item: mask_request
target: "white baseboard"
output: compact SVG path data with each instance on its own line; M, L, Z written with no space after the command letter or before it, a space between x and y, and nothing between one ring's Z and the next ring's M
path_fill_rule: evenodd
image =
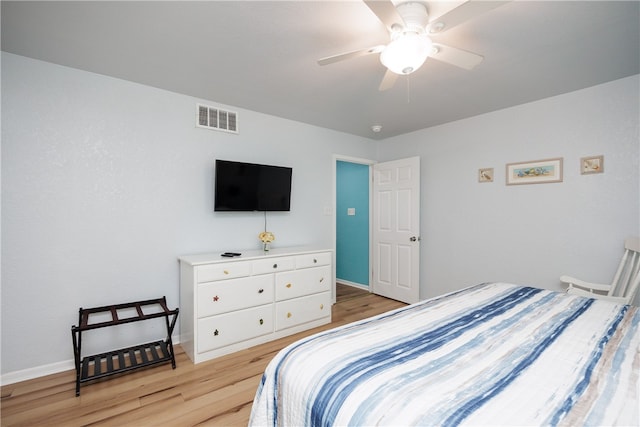
M0 384L5 385L28 380L48 375L50 375L70 370L75 371L75 363L73 359L68 360L17 371L11 372L4 374L0 377ZM174 339L173 342L174 347L179 344L179 340Z
M349 286L358 288L363 290L370 291L370 290L369 286L341 279L337 278L336 279L336 283L338 283Z
M53 374L70 370L75 370L75 364L73 360L69 360L36 367L8 373L2 375L0 382L3 385L11 384Z

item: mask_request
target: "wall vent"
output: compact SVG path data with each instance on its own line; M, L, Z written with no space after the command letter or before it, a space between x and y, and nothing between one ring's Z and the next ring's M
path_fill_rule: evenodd
M233 112L221 109L217 107L203 105L201 104L197 104L197 109L196 126L198 127L234 133L238 133L238 116L237 112Z

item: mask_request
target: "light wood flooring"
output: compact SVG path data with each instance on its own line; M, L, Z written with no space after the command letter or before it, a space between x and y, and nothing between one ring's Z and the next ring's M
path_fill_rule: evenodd
M73 370L1 387L1 426L40 426L44 425L65 426L103 425L120 426L184 426L207 425L226 426L247 425L255 392L265 367L278 351L290 343L306 335L381 313L405 305L400 302L384 298L356 288L339 284L337 288L337 302L332 309L333 322L328 325L195 365L190 360L179 345L175 346L177 367L174 371L168 364L82 386L80 396L75 398L75 374Z

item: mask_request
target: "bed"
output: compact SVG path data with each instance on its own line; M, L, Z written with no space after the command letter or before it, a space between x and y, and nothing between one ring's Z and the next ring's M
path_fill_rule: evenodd
M435 426L472 425L639 425L640 311L635 307L530 287L503 283L489 283L471 287L308 337L294 343L280 351L267 367L255 396L249 424L257 426L408 425Z

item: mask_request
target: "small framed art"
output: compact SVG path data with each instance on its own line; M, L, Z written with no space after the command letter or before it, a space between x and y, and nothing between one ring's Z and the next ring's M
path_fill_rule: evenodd
M506 185L512 185L546 183L562 182L563 176L563 158L554 158L541 160L515 163L510 163L506 165Z
M482 183L487 182L493 182L494 173L494 169L492 168L483 168L478 170L478 182Z
M598 155L600 156L583 157L580 162L581 166L581 174L593 174L600 173L604 172L604 155Z

